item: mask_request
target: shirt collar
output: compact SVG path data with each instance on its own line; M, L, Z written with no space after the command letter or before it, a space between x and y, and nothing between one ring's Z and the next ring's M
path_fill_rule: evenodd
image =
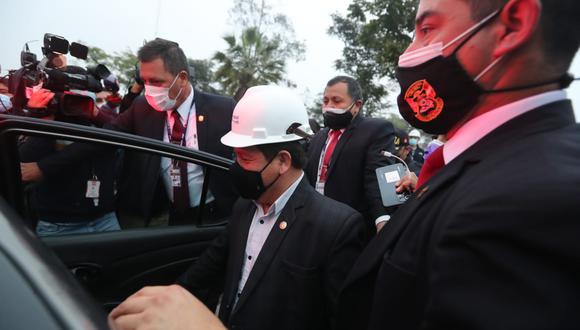
M183 121L187 120L191 107L192 109L192 104L194 97L194 90L190 83L191 90L190 88L191 91L189 95L183 103L179 106L177 110L179 114Z
M300 177L295 180L278 198L272 205L269 209L267 215L269 216L273 215L277 218L298 186L304 175L303 170ZM260 204L259 204L254 201L254 203L257 207L257 212L263 215L263 210Z
M547 104L566 99L568 94L562 90L556 90L532 96L500 107L476 117L470 120L459 129L452 138L445 143L443 147L443 155L445 164L449 163L470 147L494 130L500 126L516 117L535 109L539 108Z

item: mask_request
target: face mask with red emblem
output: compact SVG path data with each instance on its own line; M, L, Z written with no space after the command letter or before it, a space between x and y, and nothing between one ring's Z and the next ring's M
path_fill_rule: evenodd
M499 10L485 18L444 46L440 42L400 55L396 76L401 88L401 92L397 100L400 113L409 124L430 134L445 134L472 110L484 91L477 83L478 79L491 69L499 60L494 61L474 79L466 72L457 58L456 54L459 49L489 22L498 15ZM449 57L442 56L444 49L465 38Z
M396 76L401 88L397 101L400 113L409 124L430 134L446 134L472 111L483 94L502 93L528 89L556 83L562 88L567 88L574 79L569 73L551 80L533 83L527 85L491 90L484 90L478 83L481 77L488 73L503 57L498 58L491 63L474 78L467 73L457 58L456 54L473 36L499 15L501 9L492 13L445 45L440 42L400 55L399 64L396 70ZM450 56L444 58L443 53L446 48L463 39Z

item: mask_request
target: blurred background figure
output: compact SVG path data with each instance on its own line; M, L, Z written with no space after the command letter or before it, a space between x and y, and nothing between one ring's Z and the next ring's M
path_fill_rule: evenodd
M419 165L422 165L424 161L424 151L419 145L419 144L421 140L421 134L418 129L414 129L409 132L409 144L412 149L411 156Z
M438 148L442 146L447 140L445 135L441 134L440 135L434 136L432 138L433 140L429 142L429 143L426 148L424 154L424 160L427 160L430 154Z

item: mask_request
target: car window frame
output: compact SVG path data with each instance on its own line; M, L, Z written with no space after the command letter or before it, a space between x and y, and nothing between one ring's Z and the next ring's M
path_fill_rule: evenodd
M47 120L4 114L0 114L0 152L2 156L0 163L0 194L16 211L21 216L26 219L26 207L24 199L23 184L20 178L19 154L17 144L18 137L22 135L33 136L40 136L70 140L71 141L92 143L141 152L146 152L163 157L167 157L200 165L204 168L204 179L201 200L205 200L209 186L209 177L214 170L221 170L228 171L234 160L232 160L206 152L185 147L142 136L102 128L79 125L71 123ZM197 216L194 225L199 227L204 226L201 216ZM32 229L34 225L29 219L27 226ZM205 204L201 203L199 213L201 215ZM208 226L225 225L225 223L217 223Z

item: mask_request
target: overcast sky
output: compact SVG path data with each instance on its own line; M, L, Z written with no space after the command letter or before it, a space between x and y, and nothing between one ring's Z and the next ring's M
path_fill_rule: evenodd
M81 1L65 0L51 1L31 0L23 1L5 0L2 5L1 16L3 31L1 38L0 57L1 75L6 74L8 69L18 68L20 51L27 40L40 40L30 44L32 50L41 58L40 49L44 33L48 32L62 36L71 41L81 40L90 45L99 47L110 53L129 49L135 52L145 40L150 40L158 36L178 42L188 57L195 59L209 59L216 51L227 49L222 37L233 30L228 13L232 5L232 0L117 0ZM330 16L334 12L345 13L350 0L269 0L276 11L286 14L293 23L297 38L305 42L307 50L304 62L290 63L287 69L289 78L297 84L297 88L308 103L323 89L328 79L339 73L333 67L334 61L341 56L342 44L339 40L328 35L327 31L332 22ZM575 82L567 92L576 105L576 117L580 120L580 82ZM580 77L580 56L577 56L571 71Z

